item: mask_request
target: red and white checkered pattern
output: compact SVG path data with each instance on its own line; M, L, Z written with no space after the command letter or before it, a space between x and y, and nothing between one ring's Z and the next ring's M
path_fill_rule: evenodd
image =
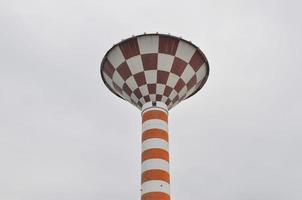
M146 103L152 101L160 101L165 103L169 110L183 100L193 95L203 86L207 79L209 72L209 68L207 60L203 53L193 44L180 38L168 35L158 34L146 34L127 39L114 46L108 51L103 60L101 66L101 74L104 82L109 89L118 96L128 101L140 109Z

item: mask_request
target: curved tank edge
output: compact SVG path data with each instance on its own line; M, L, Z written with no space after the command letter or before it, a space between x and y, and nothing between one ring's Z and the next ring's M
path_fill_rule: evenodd
M202 83L191 95L184 99L184 100L189 98L196 94L197 92L201 90L201 89L207 81L207 80L209 76L210 69L208 60L204 53L203 52L198 46L194 44L190 41L186 40L181 37L174 36L169 34L157 33L146 33L142 34L130 37L119 42L113 45L105 54L101 62L100 68L100 72L102 80L107 88L114 94L118 97L126 101L128 101L114 91L108 84L105 80L105 79L102 72L104 62L107 57L107 56L111 50L122 43L134 38L137 38L143 36L148 36L157 35L166 36L174 38L176 38L187 43L188 43L193 46L200 52L204 59L207 67L207 73ZM174 106L169 109L169 110L174 107Z

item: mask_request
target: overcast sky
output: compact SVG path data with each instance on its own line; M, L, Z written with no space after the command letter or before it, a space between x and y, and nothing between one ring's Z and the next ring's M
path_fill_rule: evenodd
M118 98L105 87L99 73L100 60L112 45L132 35L154 32L168 33L185 38L200 47L207 57L210 65L210 76L203 89L191 98L181 103L171 110L169 119L171 168L171 200L199 199L208 200L302 200L302 55L302 24L301 1L279 0L252 0L246 1L190 0L176 1L154 0L150 1L136 0L105 1L99 0L26 0L0 0L0 200L103 200L140 199L140 144L141 126L140 111L129 103Z

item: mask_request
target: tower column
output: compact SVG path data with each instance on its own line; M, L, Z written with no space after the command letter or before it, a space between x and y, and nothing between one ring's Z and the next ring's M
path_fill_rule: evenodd
M141 160L142 164L141 169L141 200L170 200L170 186L169 163L169 154L168 131L168 109L165 103L159 102L149 102L142 106L142 151Z

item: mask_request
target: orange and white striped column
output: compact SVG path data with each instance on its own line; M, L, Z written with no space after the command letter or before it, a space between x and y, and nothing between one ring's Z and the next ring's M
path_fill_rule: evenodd
M164 103L160 102L148 102L143 106L142 111L142 164L141 171L142 169L141 180L141 200L170 200L170 186L169 163L169 154L168 131L168 111L167 107Z

